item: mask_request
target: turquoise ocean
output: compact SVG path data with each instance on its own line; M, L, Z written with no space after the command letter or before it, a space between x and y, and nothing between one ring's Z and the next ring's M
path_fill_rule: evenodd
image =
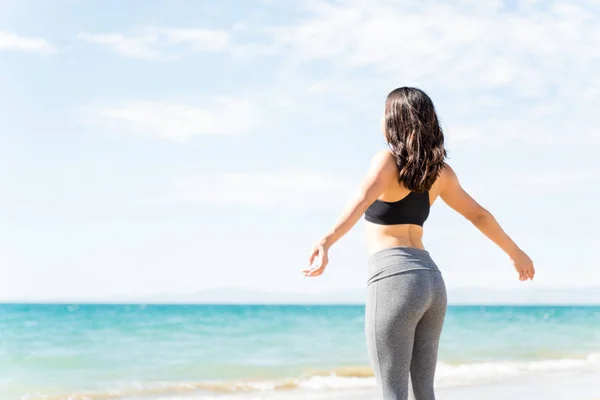
M352 398L358 393L372 393L374 385L368 362L364 338L364 306L360 305L280 305L46 305L0 304L0 400L71 399L317 399ZM600 307L572 306L449 306L441 343L436 384L438 388L487 384L510 378L555 373L600 373Z

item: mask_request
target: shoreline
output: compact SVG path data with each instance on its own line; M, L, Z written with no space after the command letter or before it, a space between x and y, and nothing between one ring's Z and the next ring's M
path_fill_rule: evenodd
M231 385L227 382L196 382L153 385L143 388L115 388L99 391L85 391L42 396L38 394L27 398L31 400L73 400L82 399L149 400L165 400L175 398L185 400L202 400L207 399L238 400L262 399L267 400L334 399L363 400L378 400L374 379L367 372L364 368L357 369L357 373L348 367L346 376L329 376L325 374L318 374L311 377L312 382L295 379L284 379L275 384L276 388L268 385L266 381L239 380L236 385ZM451 385L442 385L436 380L436 398L442 400L507 400L555 399L560 400L600 400L600 394L600 369L583 369L568 371L549 371L521 376L499 377L490 377L492 381L467 383Z

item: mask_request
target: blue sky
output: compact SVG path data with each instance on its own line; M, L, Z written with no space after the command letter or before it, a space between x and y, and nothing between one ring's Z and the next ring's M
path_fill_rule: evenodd
M101 299L117 295L141 296L162 292L185 293L230 286L269 291L323 293L364 288L367 252L362 241L362 222L332 250L330 267L322 278L308 280L300 275L312 243L330 227L367 168L373 152L384 147L378 124L386 93L398 86L415 85L427 91L435 102L446 132L449 161L470 193L496 216L503 226L533 258L539 272L534 283L518 283L508 259L493 244L439 201L426 225L425 244L443 270L448 286L490 288L581 287L600 283L596 251L600 246L597 194L600 168L597 154L600 138L596 118L600 104L600 3L596 1L434 1L350 0L345 2L314 0L293 2L233 1L0 0L0 300L77 298Z

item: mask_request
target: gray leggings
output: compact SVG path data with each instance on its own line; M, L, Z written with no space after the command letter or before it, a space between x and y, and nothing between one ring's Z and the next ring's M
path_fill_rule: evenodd
M379 251L369 258L369 273L365 330L369 356L382 399L389 400L408 400L410 385L416 400L435 400L434 387L434 378L437 361L438 346L447 307L446 289L441 273L427 251L408 247L394 247Z

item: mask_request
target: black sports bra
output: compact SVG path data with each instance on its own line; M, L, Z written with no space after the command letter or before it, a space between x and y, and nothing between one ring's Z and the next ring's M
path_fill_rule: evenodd
M378 199L368 207L365 213L365 219L370 222L381 225L412 224L422 226L429 216L430 206L428 190L423 193L411 192L401 200L394 202L386 202Z

